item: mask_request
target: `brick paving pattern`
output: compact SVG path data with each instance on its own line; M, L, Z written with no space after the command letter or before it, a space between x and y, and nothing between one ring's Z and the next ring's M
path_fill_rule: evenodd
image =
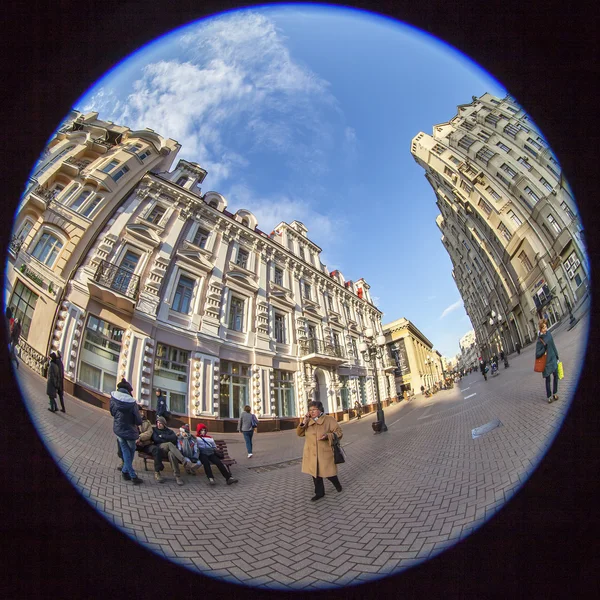
M533 372L533 345L510 357L511 367L485 382L479 373L468 376L452 389L392 406L385 410L388 433L374 436L371 429L374 414L343 424L346 461L338 470L344 490L339 494L326 482L326 498L311 504L312 479L299 471L304 440L291 431L256 434L254 456L248 460L241 434L216 434L227 441L230 455L239 463L232 468L240 483L230 486L216 473L217 486L209 487L201 469L196 477L186 476L183 488L176 485L168 464L165 468L166 483L159 486L137 457L133 465L145 483L139 487L123 481L117 469L116 442L109 413L66 395L66 414L48 412L44 380L22 365L17 375L39 432L67 477L91 505L128 535L160 555L192 569L236 583L279 589L312 589L362 583L412 566L465 537L501 508L534 469L565 416L582 365L587 329L587 318L570 331L562 323L553 334L566 371L559 385L560 400L547 405L542 377ZM497 418L502 425L473 440L471 430ZM317 508L319 515L318 535L307 519Z

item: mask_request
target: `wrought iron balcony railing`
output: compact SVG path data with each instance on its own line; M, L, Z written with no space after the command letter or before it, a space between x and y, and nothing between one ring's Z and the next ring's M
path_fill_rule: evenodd
M310 354L318 354L328 356L332 356L345 359L346 357L343 349L330 343L326 343L321 340L314 338L307 338L309 339L300 340L301 351L303 356Z
M139 290L139 283L140 277L127 269L122 268L107 261L101 260L93 278L94 281L135 301L137 298Z
M16 353L21 360L33 370L42 376L46 378L48 365L48 358L36 350L26 342L24 338L21 335L16 349Z

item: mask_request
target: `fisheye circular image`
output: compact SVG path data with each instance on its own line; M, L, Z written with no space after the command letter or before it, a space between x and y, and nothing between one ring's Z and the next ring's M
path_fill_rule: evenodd
M240 9L193 22L150 43L122 61L75 101L33 166L14 217L4 281L5 315L11 364L26 407L55 462L90 505L121 532L164 559L223 582L282 591L331 589L371 582L412 568L462 541L501 510L538 466L569 410L585 357L591 300L591 270L577 204L559 159L534 119L502 83L449 45L399 21L359 10L320 5L289 4Z

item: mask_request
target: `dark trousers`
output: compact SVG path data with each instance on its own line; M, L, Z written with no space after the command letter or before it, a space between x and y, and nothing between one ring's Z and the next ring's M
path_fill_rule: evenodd
M65 411L64 398L64 392L63 390L59 390L58 393L58 397L60 401L62 411Z
M207 477L211 480L213 477L211 463L217 466L218 469L226 480L231 477L230 473L223 463L215 454L210 455L200 454L199 459L203 466Z
M315 493L316 496L321 496L325 495L324 482L322 477L313 477ZM327 478L334 486L337 489L341 488L341 485L337 476Z
M49 396L50 404L50 408L53 412L54 411L58 410L58 407L56 403L55 397L53 397Z
M558 373L556 369L555 371L546 377L545 381L547 397L548 399L551 395L551 391L550 382L551 376L553 376L553 389L552 394L556 394L558 387Z

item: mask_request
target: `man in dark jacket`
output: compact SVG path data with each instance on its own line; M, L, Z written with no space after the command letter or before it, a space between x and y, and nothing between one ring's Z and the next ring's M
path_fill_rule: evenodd
M159 472L164 469L162 462L163 458L167 458L171 464L177 485L183 485L180 475L179 465L191 461L183 456L177 447L177 436L174 431L168 428L166 420L163 416L158 416L156 422L156 427L152 427L152 431L150 451L154 459L155 480L162 484L164 480Z
M64 396L64 365L62 359L61 351L57 351L57 363L59 368L60 374L60 386L57 392L60 401L61 407L61 412L65 413Z
M22 329L20 321L17 317L13 322L12 327L10 331L10 348L9 346L11 361L14 361L17 369L19 368L19 364L16 353L16 347L19 343L20 338Z
M156 390L157 401L156 416L159 417L164 417L168 422L169 414L167 408L166 398L163 393L161 389Z
M114 419L113 426L113 430L117 437L123 457L122 477L127 481L131 480L135 484L143 483L143 480L138 477L133 467L133 459L136 447L136 441L139 436L138 426L142 424L142 421L137 403L125 387L118 387L116 391L111 393L110 404L110 412Z
M50 400L50 407L47 409L51 412L57 412L58 408L55 400L57 393L61 386L60 375L60 369L58 365L57 356L55 352L50 352L50 361L47 378L47 390L46 392Z

